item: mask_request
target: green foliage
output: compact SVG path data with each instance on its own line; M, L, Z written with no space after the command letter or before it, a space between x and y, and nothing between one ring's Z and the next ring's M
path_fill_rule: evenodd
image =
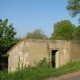
M71 62L66 65L63 66L56 69L54 68L48 67L34 68L25 68L21 70L17 71L13 73L1 72L0 71L1 77L0 75L1 80L43 80L50 77L55 77L65 74L74 72L80 70L80 61L76 61L78 62Z
M61 21L54 24L54 32L52 34L51 39L57 40L55 39L62 40L71 40L75 39L76 34L75 31L76 27L68 20L63 20L65 21ZM74 33L74 34L73 35L73 33ZM75 36L74 37L74 35L75 35Z
M9 49L16 44L19 40L18 38L15 38L16 32L12 24L11 23L8 27L7 23L8 25L8 19L5 19L3 22L0 18L0 66L2 70L3 68L3 63L4 65L3 57L8 57L8 54L6 54Z
M69 10L72 17L74 17L79 14L80 14L80 0L68 0L68 4L66 8L68 9L66 10Z
M49 64L50 62L50 50L48 42L47 45L47 50L49 58Z
M6 53L12 46L18 42L18 39L15 38L16 32L12 24L11 23L8 27L7 23L8 25L8 19L5 19L3 22L0 18L0 54L6 54Z
M79 25L76 30L77 38L79 41L80 39L80 25Z
M37 63L35 62L37 68L46 67L51 67L50 62L46 60L48 59L44 58L45 59L41 60L38 62Z
M10 55L8 54L3 54L0 56L4 57L8 57Z
M48 38L41 29L37 29L32 32L27 33L26 38L33 39L48 39Z

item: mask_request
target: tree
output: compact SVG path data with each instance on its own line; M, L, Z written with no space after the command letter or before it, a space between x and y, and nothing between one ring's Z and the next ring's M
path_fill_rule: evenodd
M69 10L72 17L74 17L79 14L80 14L80 0L68 0L68 4L66 8L68 9L66 10Z
M5 19L3 22L0 18L0 70L4 68L7 68L8 62L7 58L8 60L7 56L5 57L2 56L5 55L9 49L19 41L19 39L17 38L15 38L16 32L12 24L11 23L8 27L7 23L8 25L8 19Z
M76 30L77 38L79 41L80 39L80 25L79 25Z
M0 54L6 54L9 49L15 44L18 42L18 39L15 38L16 32L12 24L11 23L8 27L7 23L8 25L8 19L5 19L3 22L0 18Z
M51 39L65 40L71 40L75 39L76 34L77 33L73 34L75 31L76 27L68 20L63 20L65 21L62 21L55 23L53 27L54 27L54 32L52 34Z
M29 32L27 33L26 38L33 39L48 39L48 38L41 29L37 29L32 32Z

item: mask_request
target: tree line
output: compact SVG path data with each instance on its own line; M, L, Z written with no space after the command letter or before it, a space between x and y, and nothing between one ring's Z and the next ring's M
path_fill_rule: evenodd
M46 37L48 36L46 35L45 34L41 29L37 29L32 32L28 32L26 35L26 38L33 39L44 39L57 40L80 40L80 24L79 26L75 26L75 25L71 23L72 22L68 20L65 20L58 22L53 25L53 31L50 38Z

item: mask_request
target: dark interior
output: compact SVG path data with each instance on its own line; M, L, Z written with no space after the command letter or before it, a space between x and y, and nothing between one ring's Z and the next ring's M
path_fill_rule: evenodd
M58 50L52 50L52 66L54 69L56 64L55 61L55 55Z

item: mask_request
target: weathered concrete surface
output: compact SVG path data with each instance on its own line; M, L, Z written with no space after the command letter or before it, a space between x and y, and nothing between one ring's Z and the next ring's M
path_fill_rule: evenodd
M80 71L76 71L78 72L68 74L58 77L46 79L44 80L80 80Z
M71 61L80 60L80 42L76 41L59 40L38 40L32 39L26 40L28 39L24 39L22 40L16 45L14 47L8 51L9 56L8 61L8 71L13 71L11 72L15 71L19 66L21 69L22 64L24 66L35 66L35 61L36 63L45 58L49 61L49 60L52 61L52 52L53 50L57 50L57 52L55 54L55 59L56 57L55 64L55 68L57 68L65 64L66 64Z
M9 56L8 59L8 71L12 71L12 72L16 70L17 70L18 66L19 59L19 55L22 51L23 53L23 45L24 47L23 42L20 43L16 46L13 47L13 50L10 50Z
M71 41L70 44L70 59L71 61L75 61L80 60L80 41Z

